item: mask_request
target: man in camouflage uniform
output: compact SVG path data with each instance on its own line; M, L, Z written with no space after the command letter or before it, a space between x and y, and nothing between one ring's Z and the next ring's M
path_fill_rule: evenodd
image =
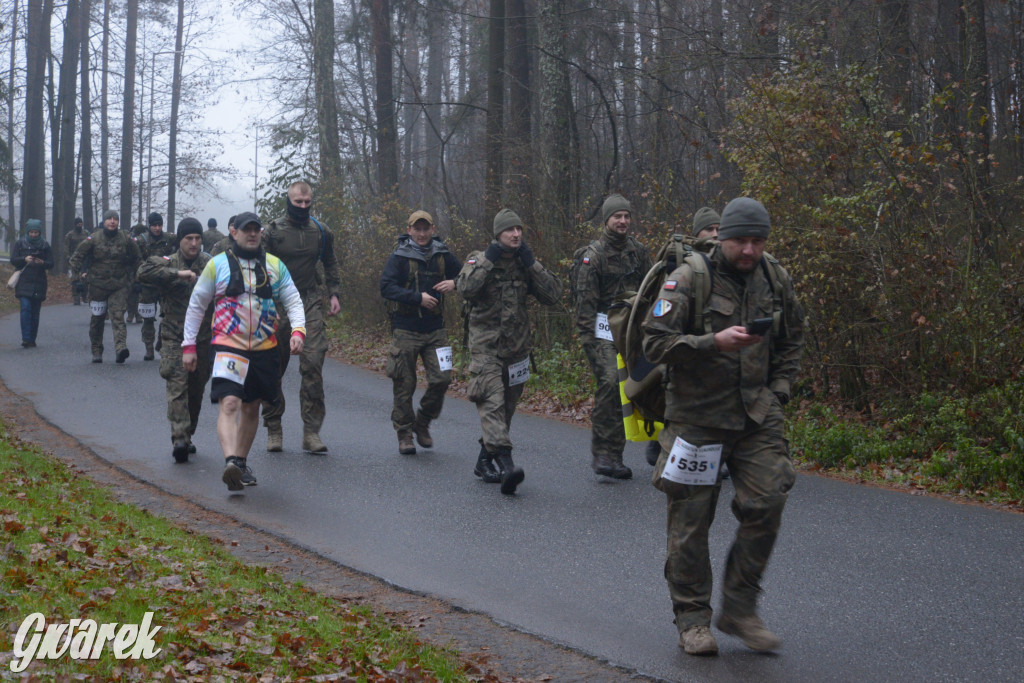
M693 221L691 234L698 239L703 238L716 239L717 237L721 219L718 213L709 207L702 207L695 213Z
M454 279L458 274L462 264L436 236L436 228L429 213L416 210L407 221L407 235L400 236L396 247L386 262L380 281L380 290L383 298L395 304L391 317L393 340L389 352L387 375L393 379L393 401L392 421L398 437L400 454L414 455L413 433L422 448L430 448L434 444L429 429L430 422L440 416L446 391L451 381L451 350L444 320L444 295L455 290ZM422 359L428 385L416 413L413 409L413 395L417 385L416 366L418 357ZM443 355L446 367L441 365Z
M304 428L302 449L311 453L326 453L328 449L318 435L325 416L325 408L322 370L328 346L323 310L325 291L329 298L329 316L340 312L340 272L331 231L310 215L313 192L307 183L298 180L289 186L286 197L287 214L273 221L263 235L263 245L267 252L280 258L290 272L304 304L306 337L299 361L301 380L299 399ZM268 432L268 451L281 451L283 447L281 420L286 404L281 390L276 403L263 402L264 423ZM291 330L286 313L282 310L278 331L280 338L289 339ZM279 345L281 357L280 374L286 371L290 355L286 345Z
M195 283L211 257L202 251L202 226L196 218L184 218L178 225L177 232L179 247L172 255L154 254L141 264L137 272L137 280L144 285L144 294L151 291L161 301L161 314L160 335L162 344L160 374L166 380L167 412L171 427L172 455L177 463L187 462L189 453L196 452L191 439L195 433L206 384L210 376L210 351L212 306L207 312L200 327L197 339L197 368L192 372L186 372L182 362L182 345L185 315Z
M511 457L510 423L529 374L531 343L531 327L526 305L527 295L533 295L542 305L556 305L562 294L562 284L537 261L523 239L522 221L512 210L502 209L495 217L493 223L494 240L485 250L470 253L457 279L456 287L469 306L469 342L471 357L468 399L477 404L482 430L481 447L474 473L488 482L500 481L502 494L512 494L525 477L524 471L515 465ZM500 472L495 473L494 462Z
M148 217L149 229L137 239L144 262L155 256L169 256L177 251L177 246L174 240L163 231L163 218L159 213L153 212ZM159 299L159 291L139 281L140 288L138 313L142 318L141 338L145 345L146 352L144 356L144 361L151 361L155 359L155 349L154 351L156 310Z
M211 256L215 256L228 250L234 244L234 240L230 233L235 224L236 216L234 215L230 217L228 226L229 234L213 244L210 248L206 248L204 241L204 251L207 251ZM206 234L204 232L204 240Z
M212 250L217 243L224 239L226 236L216 228L218 224L216 219L211 217L208 221L208 229L202 234L202 245L203 251L212 254ZM229 222L229 231L233 223L234 215Z
M71 275L70 260L79 245L86 239L87 235L83 228L83 218L76 217L72 230L67 233L64 239L63 246L64 261L62 270ZM71 282L71 286L73 298L73 305L80 306L84 291L84 285L79 279L73 278Z
M119 215L115 210L109 210L104 215L103 227L90 235L79 245L71 259L70 267L73 274L79 276L88 283L88 291L92 314L89 333L94 363L102 363L104 320L110 318L116 353L116 362L121 365L129 356L125 318L126 301L132 275L141 259L141 254L135 240L119 229Z
M623 452L625 445L616 351L608 324L607 313L610 307L624 292L637 290L652 265L649 250L629 234L631 226L631 205L622 195L612 194L604 202L600 211L602 234L581 254L574 286L577 306L576 325L585 353L595 377L596 385L592 415L592 468L597 474L618 479L631 479L632 470L623 464Z
M731 201L722 213L717 244L708 255L711 271L711 289L706 302L691 301L696 274L686 261L669 275L643 323L645 355L652 361L667 364L666 426L659 438L663 449L655 468L653 484L668 495L668 548L665 569L681 646L689 655L717 654L717 644L710 631L712 582L707 535L713 520L721 483L715 455L685 454L682 442L719 451L721 461L727 463L736 488L732 509L740 525L726 562L722 607L716 626L724 633L737 636L750 648L762 651L777 649L781 641L758 619L756 605L762 576L779 530L783 508L796 476L783 432L783 405L788 401L804 347L803 315L788 274L762 256L770 228L769 214L760 203L747 197ZM779 325L763 334L747 334L747 324L778 313ZM769 269L773 269L782 285L781 312L776 305ZM706 317L701 329L691 329L696 306L702 306Z

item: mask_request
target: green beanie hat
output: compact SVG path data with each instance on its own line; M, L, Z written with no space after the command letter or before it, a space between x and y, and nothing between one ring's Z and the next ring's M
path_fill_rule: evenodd
M493 236L496 237L505 230L517 226L522 227L523 223L517 214L513 211L507 208L499 211L496 215L493 222Z
M718 213L709 207L703 207L696 212L693 220L692 235L697 236L703 230L713 225L721 223L721 218Z
M632 213L631 204L621 194L611 194L605 200L602 205L600 214L601 216L601 225L605 226L609 218L614 214L620 211L626 211Z
M718 235L718 240L722 241L733 238L752 236L768 238L770 228L770 220L768 212L760 202L748 197L740 197L730 201L722 212Z
M35 230L41 232L42 230L42 222L38 219L29 219L26 221L25 228L26 234L31 231Z

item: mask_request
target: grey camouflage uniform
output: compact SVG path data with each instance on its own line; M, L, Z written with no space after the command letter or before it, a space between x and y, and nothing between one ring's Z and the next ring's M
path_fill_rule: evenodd
M803 313L788 277L784 277L787 294L786 319L778 335L736 352L720 352L715 349L713 333L773 314L773 288L760 265L752 273L740 274L726 262L718 245L708 256L713 267L712 290L705 308L711 320L712 334L688 330L693 272L687 263L672 272L643 323L643 351L651 362L668 364L666 427L659 438L663 449L654 470L654 484L668 495L668 545L665 572L679 631L710 624L712 577L708 547L708 530L713 520L722 479L712 486L684 486L660 478L676 436L694 445L723 444L722 461L727 464L736 489L732 509L740 525L725 565L723 612L735 616L755 615L761 579L778 533L782 512L795 475L783 429L782 400L788 400L804 346Z
M470 253L456 281L456 289L470 305L469 320L469 342L471 357L468 399L477 404L481 421L482 435L481 442L489 454L512 449L509 426L525 384L509 386L507 373L509 365L529 358L531 349L531 327L526 305L527 295L533 295L542 305L555 305L562 295L562 284L537 261L527 270L517 256L508 253L494 264L486 258L483 251Z
M195 433L205 388L211 372L210 356L212 305L204 318L197 337L197 368L192 374L185 370L182 361L182 345L185 316L194 284L177 277L178 270L191 270L199 277L211 257L201 251L189 266L179 250L171 256L155 256L146 260L137 271L137 280L155 291L161 302L161 314L160 335L162 346L159 372L166 382L167 413L171 428L171 443L181 440L191 442L191 436Z
M606 227L601 237L589 246L583 254L575 284L577 313L576 326L584 350L595 377L596 384L593 409L591 414L592 426L591 453L596 458L605 456L621 464L625 442L616 356L617 352L612 341L595 337L597 313L607 314L609 308L624 292L637 290L652 265L649 251L633 237L625 235L610 235Z
M107 310L103 316L92 315L90 322L90 339L93 355L101 355L103 350L103 331L105 318L110 318L116 351L127 348L127 334L125 320L126 301L132 274L142 258L136 241L121 230L114 231L108 237L106 228L99 228L80 244L71 259L70 265L73 275L81 274L84 264L89 264L87 274L89 301L106 302Z

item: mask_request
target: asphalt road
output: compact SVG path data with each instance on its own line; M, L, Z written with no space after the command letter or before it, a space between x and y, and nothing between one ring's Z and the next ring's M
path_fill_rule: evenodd
M516 462L525 468L527 478L515 497L504 496L472 475L479 428L474 405L450 398L433 431L436 447L413 457L400 457L390 421L390 381L381 375L330 360L324 369L329 417L321 434L331 451L325 458L302 453L295 362L286 376L285 453L267 455L262 428L249 458L260 484L230 496L220 479L223 461L214 432L215 407L205 403L196 442L199 451L187 465L173 464L159 362L143 362L139 325L128 325L131 357L123 367L113 363L113 343L107 330L105 363L90 364L87 307L64 305L43 308L38 349L21 349L17 313L0 319L0 376L12 391L33 401L41 415L114 464L165 489L401 587L490 615L498 621L647 675L673 681L1021 681L1024 674L1024 516L801 475L791 495L764 588L761 616L784 641L775 655L755 655L735 639L719 634L720 657L695 659L680 652L663 577L665 501L651 485L641 446L631 446L625 458L636 474L631 482L598 479L589 469L589 430L520 414L512 422ZM729 509L731 489L726 485L711 538L713 565L719 570L736 525Z

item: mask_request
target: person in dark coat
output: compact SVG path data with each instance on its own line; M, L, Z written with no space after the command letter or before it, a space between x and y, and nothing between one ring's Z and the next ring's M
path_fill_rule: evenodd
M37 219L29 219L26 224L26 236L18 240L12 248L10 260L13 266L22 272L15 288L15 294L21 301L21 322L22 346L26 348L35 348L39 323L41 306L47 295L47 279L46 270L52 269L54 264L51 247L42 236L41 221Z

